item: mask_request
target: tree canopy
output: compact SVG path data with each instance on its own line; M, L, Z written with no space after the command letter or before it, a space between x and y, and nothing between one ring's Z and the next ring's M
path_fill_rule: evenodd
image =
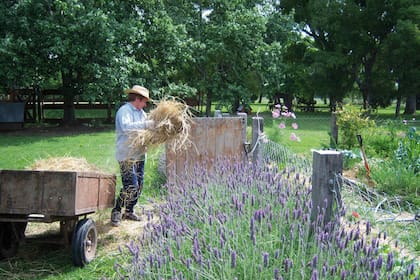
M206 114L210 113L210 103L228 105L233 112L240 104L253 101L264 96L270 99L280 95L290 102L294 98L328 97L333 107L351 92L358 92L366 107L388 106L392 100L406 99L405 114L414 114L416 110L416 98L419 94L420 36L419 28L420 4L415 0L324 1L320 0L298 1L243 0L191 1L147 0L109 1L79 0L11 1L0 2L0 85L2 89L39 87L60 89L66 103L64 119L70 123L74 118L73 101L77 98L90 101L114 101L119 99L122 89L137 84L145 85L156 95L166 92L177 94L187 91L183 96L195 97L206 104Z

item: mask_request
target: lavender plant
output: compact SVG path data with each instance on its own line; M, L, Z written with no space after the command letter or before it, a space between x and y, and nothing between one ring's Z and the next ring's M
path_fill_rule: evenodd
M324 210L320 209L320 214L315 221L311 221L311 193L309 170L278 169L262 165L254 166L243 163L232 164L222 160L217 160L211 173L207 171L206 164L202 163L191 171L190 176L185 177L182 185L168 187L168 195L166 203L160 209L160 224L149 223L138 241L126 244L127 250L131 257L131 263L116 265L116 270L121 279L379 279L419 279L418 268L414 262L400 263L392 251L386 251L381 248L381 242L386 236L373 236L370 224L356 226L350 230L341 225L339 216L334 217L328 225L322 224Z

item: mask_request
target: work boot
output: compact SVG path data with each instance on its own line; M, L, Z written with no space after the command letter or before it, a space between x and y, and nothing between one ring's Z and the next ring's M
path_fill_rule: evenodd
M126 212L123 214L123 218L129 220L137 221L141 221L141 217L136 214L133 212Z
M111 222L113 226L119 226L121 221L121 212L117 211L114 211L114 209L111 213Z

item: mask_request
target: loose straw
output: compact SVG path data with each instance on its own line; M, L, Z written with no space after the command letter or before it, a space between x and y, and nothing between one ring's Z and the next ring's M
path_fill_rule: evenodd
M147 129L130 132L129 135L128 145L132 151L138 150L145 151L147 147L157 146L170 141L173 151L182 150L188 148L191 144L189 139L192 120L192 116L188 109L188 107L185 103L177 101L173 98L166 98L156 103L157 105L155 109L151 110L147 118L155 122L155 127L152 129Z
M33 164L27 169L35 170L58 171L70 171L93 172L102 172L99 168L87 162L86 158L64 157L48 157L50 158L36 160L34 164Z

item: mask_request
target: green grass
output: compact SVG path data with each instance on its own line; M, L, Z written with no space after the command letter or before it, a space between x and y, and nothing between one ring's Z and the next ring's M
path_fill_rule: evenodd
M81 134L58 136L48 136L48 132L32 136L6 135L0 139L0 149L2 157L0 161L0 168L5 169L24 169L34 163L35 160L51 157L61 157L65 156L74 157L84 157L89 162L96 165L107 172L115 172L116 164L113 153L115 136L113 130L108 130L110 131Z

